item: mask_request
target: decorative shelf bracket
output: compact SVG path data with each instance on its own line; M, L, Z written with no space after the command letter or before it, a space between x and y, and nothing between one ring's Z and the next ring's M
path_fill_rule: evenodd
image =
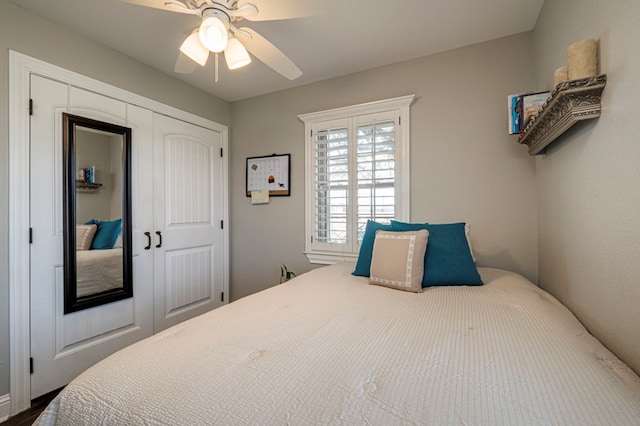
M553 91L538 113L526 127L519 137L518 142L528 146L530 155L543 154L546 147L567 130L579 121L600 117L601 111L601 94L606 84L606 74L602 75L560 83Z

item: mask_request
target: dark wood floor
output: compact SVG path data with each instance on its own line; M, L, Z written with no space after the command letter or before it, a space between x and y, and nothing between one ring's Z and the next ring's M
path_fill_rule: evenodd
M29 409L10 418L4 422L0 423L0 426L31 426L36 419L49 403L59 393L61 389L58 389L33 400Z

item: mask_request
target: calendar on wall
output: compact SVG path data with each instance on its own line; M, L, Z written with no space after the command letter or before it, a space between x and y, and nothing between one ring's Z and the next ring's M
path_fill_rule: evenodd
M269 156L255 157L248 157L246 161L246 196L250 198L252 191L269 191L269 196L290 196L290 154L278 155L274 154Z

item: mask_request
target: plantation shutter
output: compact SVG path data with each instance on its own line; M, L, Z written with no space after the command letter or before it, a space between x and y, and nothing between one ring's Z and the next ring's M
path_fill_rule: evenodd
M329 250L356 251L363 237L367 220L374 220L387 223L396 216L395 187L396 119L394 111L386 113L369 114L332 122L318 123L314 130L315 185L314 192L314 246Z
M396 178L396 137L395 114L391 112L356 117L357 135L357 223L358 233L357 237L358 245L362 241L367 221L371 220L386 223L395 218L396 206L396 192L395 188Z
M388 224L392 219L408 221L410 208L409 119L410 106L416 96L410 95L401 97L301 115L299 117L305 124L306 141L305 152L306 159L305 224L306 234L305 253L312 263L329 264L344 260L356 260L368 219Z
M350 192L349 187L350 178L349 173L349 135L348 120L340 120L336 122L319 123L314 132L315 183L314 198L314 245L327 249L343 251L348 249L349 237L348 213Z

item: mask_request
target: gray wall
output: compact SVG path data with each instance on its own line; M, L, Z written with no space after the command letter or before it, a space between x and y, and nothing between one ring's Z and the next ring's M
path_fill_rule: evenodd
M76 129L75 152L76 170L95 166L96 182L102 185L99 189L91 191L76 191L76 224L81 224L91 219L106 220L114 220L122 217L122 187L120 175L122 174L122 150L113 150L114 146L118 148L122 146L122 136L112 135L107 135ZM114 167L118 177L118 186L115 185L116 178L112 171ZM115 201L116 206L112 206Z
M72 33L50 22L46 21L3 0L0 0L0 103L3 107L0 116L0 197L0 270L0 396L9 392L8 339L8 273L8 111L8 49L13 50L88 76L138 94L226 125L230 124L231 107L228 103L159 72L155 71L128 57Z
M411 216L414 221L446 222L465 221L470 224L473 242L479 265L505 268L519 272L537 282L535 164L524 147L516 143L516 137L507 135L507 95L534 89L531 33L526 33L377 69L232 103L230 188L231 210L231 295L234 300L268 287L278 282L282 262L299 274L312 268L304 255L304 125L296 118L299 114L411 94L418 95L411 111ZM245 157L273 154L291 153L292 171L291 197L272 198L270 204L253 206L245 195Z
M541 86L551 88L553 70L566 63L566 49L571 43L587 38L599 39L600 72L607 74L608 81L603 93L601 117L577 126L554 145L547 155L536 160L538 202L539 256L539 279L541 287L552 293L571 309L593 334L636 371L640 373L640 242L640 145L639 140L640 128L637 107L640 96L640 54L640 2L636 0L619 0L606 2L599 0L546 0L534 33L534 49L536 61L536 78Z

